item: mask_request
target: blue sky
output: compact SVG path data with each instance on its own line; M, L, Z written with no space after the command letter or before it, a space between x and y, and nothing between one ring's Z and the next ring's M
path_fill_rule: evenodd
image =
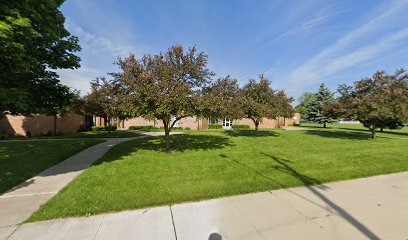
M80 69L59 71L63 83L80 90L84 94L89 91L89 81L98 76L104 76L119 69L112 63L120 56L126 56L131 52L140 56L145 53L158 53L177 43L187 46L195 46L209 55L209 67L217 74L215 78L229 74L239 80L240 84L244 84L249 78L254 78L263 72L272 82L273 89L283 89L291 96L296 98L306 91L315 91L321 82L326 83L329 88L335 90L340 83L351 83L382 69L392 72L398 67L408 67L408 0L358 0L332 0L283 0L253 1L185 0L152 1L114 0L67 0L61 8L67 19L66 24L68 30L79 37L82 48L80 55L82 60Z

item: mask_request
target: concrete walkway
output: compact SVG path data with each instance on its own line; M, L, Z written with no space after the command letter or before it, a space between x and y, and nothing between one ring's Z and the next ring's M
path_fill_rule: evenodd
M30 216L44 203L48 200L94 162L102 156L113 146L119 143L130 140L145 137L145 136L130 138L105 138L105 142L95 145L80 152L44 171L40 173L36 176L18 185L7 192L0 196L0 240L4 235L4 226L12 230L14 225L22 223ZM37 141L42 141L38 139Z
M386 175L348 181L332 183L311 187L303 187L229 197L205 201L131 211L77 218L70 218L25 224L18 226L0 228L0 239L99 239L134 239L187 240L272 239L408 239L408 172Z

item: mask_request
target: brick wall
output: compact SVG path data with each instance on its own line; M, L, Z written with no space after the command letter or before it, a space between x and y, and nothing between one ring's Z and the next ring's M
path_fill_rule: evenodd
M33 137L34 136L48 133L53 131L54 127L54 116L39 115L35 115L31 117L23 116L15 116L7 115L0 119L0 133L5 133L11 135L19 135L26 136L29 131ZM70 133L75 132L79 129L81 125L84 125L85 121L84 117L80 115L74 114L69 114L57 117L57 133Z
M300 122L300 117L299 113L295 113L296 120L292 118L285 118L281 117L277 119L269 119L265 118L260 125L259 128L277 128L294 124L294 123L299 124ZM178 126L183 128L187 127L194 130L208 129L208 119L206 118L199 119L195 117L188 117L182 119L178 121ZM147 120L141 117L134 118L123 120L123 128L127 129L131 126L149 126L147 125L158 127L164 126L160 120L153 121ZM255 128L254 124L252 120L247 118L242 119L233 121L233 125L248 125L252 128Z

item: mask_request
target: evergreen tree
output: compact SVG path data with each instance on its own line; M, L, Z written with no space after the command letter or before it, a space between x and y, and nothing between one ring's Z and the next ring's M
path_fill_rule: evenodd
M310 121L315 122L313 123L323 124L323 127L326 128L327 124L336 121L336 119L334 119L323 111L323 107L327 104L333 103L335 101L334 94L322 83L319 88L318 92L315 94L315 98L308 104L306 114L306 118Z

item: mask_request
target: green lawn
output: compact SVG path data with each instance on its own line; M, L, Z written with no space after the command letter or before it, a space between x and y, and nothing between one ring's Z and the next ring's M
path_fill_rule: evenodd
M163 153L161 138L148 138L125 142L114 147L95 165L88 169L60 192L28 220L33 221L72 216L76 216L178 203L238 194L314 184L403 171L408 170L408 134L406 130L390 133L378 134L378 139L373 140L369 139L369 132L357 127L347 126L353 130L339 129L337 125L326 129L309 126L306 131L291 131L279 130L261 131L257 136L251 131L232 132L214 131L193 132L187 135L172 135L173 152L169 154Z
M143 134L135 132L121 131L114 131L110 132L104 131L90 131L86 132L80 132L58 136L58 137L63 138L124 138L135 137L143 135Z
M26 141L4 142L0 142L0 193L1 193L36 175L40 172L86 148L101 142L100 140L55 140L44 141Z
M141 136L144 134L136 132L120 131L113 131L109 132L105 131L88 131L86 132L78 132L66 134L55 136L44 136L24 137L22 136L12 137L9 139L27 140L34 139L53 139L74 138L127 138Z

